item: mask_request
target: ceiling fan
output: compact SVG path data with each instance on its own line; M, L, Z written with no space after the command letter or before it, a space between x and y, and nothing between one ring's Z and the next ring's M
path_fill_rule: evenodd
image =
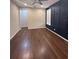
M34 0L34 3L33 1L32 5L39 4L39 5L43 5L43 3L41 2L46 1L48 0Z

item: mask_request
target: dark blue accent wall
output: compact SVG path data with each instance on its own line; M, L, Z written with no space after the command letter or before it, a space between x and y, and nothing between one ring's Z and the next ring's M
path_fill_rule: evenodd
M63 37L67 39L68 39L68 0L61 0L59 1L48 8L45 10L49 10L47 9L51 8L51 25L47 25L46 23L46 27L57 33Z

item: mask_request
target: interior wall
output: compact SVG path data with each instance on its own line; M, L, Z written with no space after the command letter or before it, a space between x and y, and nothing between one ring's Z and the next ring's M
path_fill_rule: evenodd
M29 16L28 21L28 27L29 29L40 28L45 28L45 10L43 9L28 9L29 13L29 14L28 18Z
M39 9L29 8L25 8L25 9L27 13L27 19L26 17L27 23L26 21L28 29L32 29L41 28L45 28L45 9ZM23 23L20 24L23 25ZM21 9L22 9L22 8L21 7ZM24 11L24 8L23 9ZM23 18L22 19L23 21ZM25 24L24 23L24 25L25 25Z
M13 3L11 1L10 6L10 39L20 30L19 21L19 10L17 6Z

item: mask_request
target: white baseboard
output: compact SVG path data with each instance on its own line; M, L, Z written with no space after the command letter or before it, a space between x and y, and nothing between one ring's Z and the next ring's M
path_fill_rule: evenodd
M47 27L42 27L30 28L28 26L28 29L36 29L45 28Z
M47 29L56 35L68 42L68 40L61 36L55 32L47 28L45 29Z
M15 34L10 37L10 41L21 29L21 28L15 32Z

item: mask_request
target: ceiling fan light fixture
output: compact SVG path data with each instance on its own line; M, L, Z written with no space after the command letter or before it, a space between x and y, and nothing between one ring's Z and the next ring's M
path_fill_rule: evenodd
M27 6L27 3L24 3L25 6Z
M43 7L43 5L40 6Z

